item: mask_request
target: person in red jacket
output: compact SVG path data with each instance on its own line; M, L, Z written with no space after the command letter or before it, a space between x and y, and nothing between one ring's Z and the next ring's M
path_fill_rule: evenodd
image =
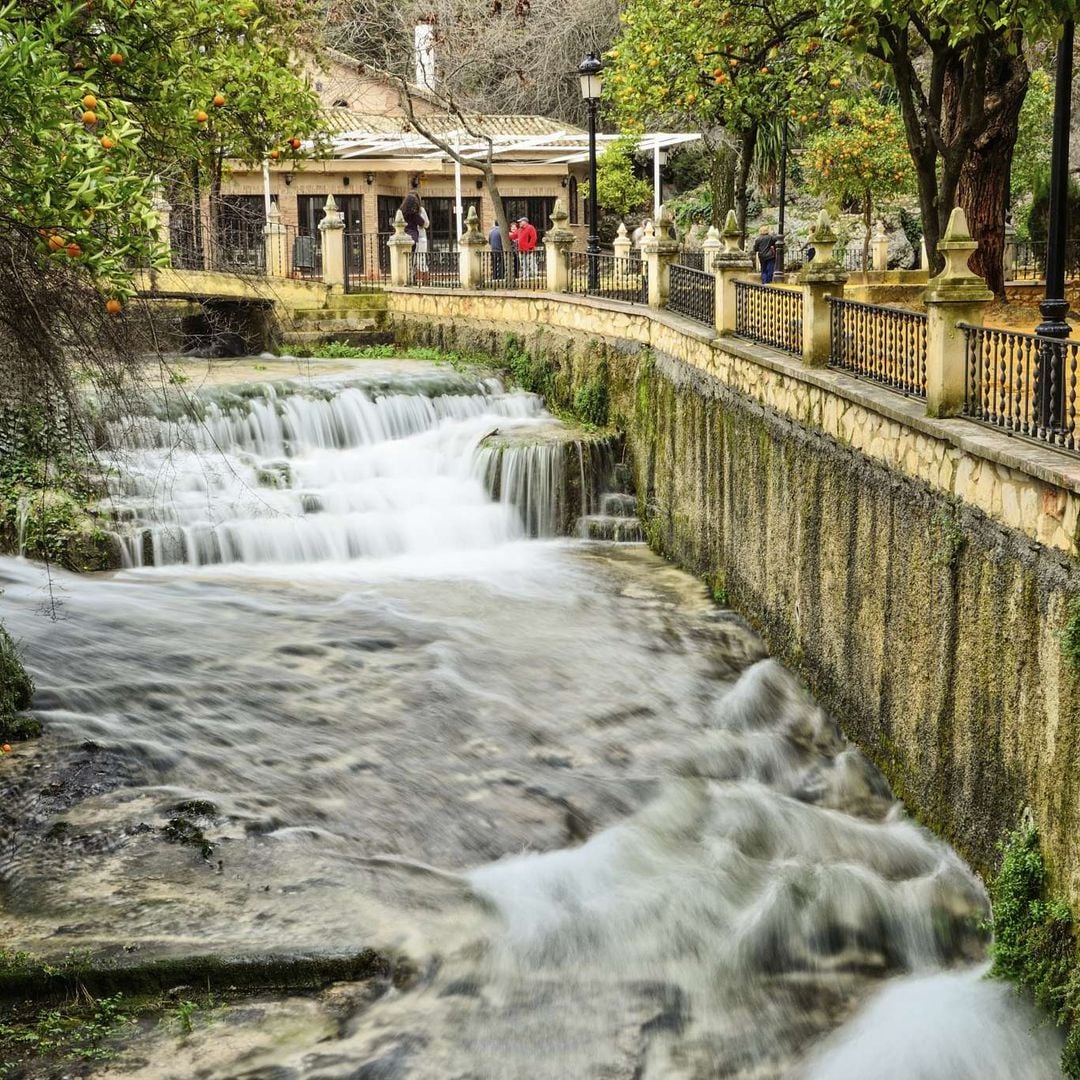
M516 235L517 247L521 262L521 274L526 277L534 276L536 272L536 250L538 239L537 231L533 225L529 223L527 217L522 217L519 221Z

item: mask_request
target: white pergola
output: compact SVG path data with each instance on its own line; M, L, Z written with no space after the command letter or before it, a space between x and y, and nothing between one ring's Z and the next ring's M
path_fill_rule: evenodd
M493 162L512 162L516 164L581 164L588 161L588 132L567 127L540 134L499 134L490 136L490 150ZM385 133L354 130L336 135L333 140L334 156L340 159L403 157L446 162L452 159L426 137L414 131ZM638 137L637 151L653 155L654 213L658 217L660 208L660 168L664 155L669 148L700 140L700 133L649 133ZM489 150L489 140L465 128L437 132L438 137L465 157L487 158ZM457 214L460 229L462 225L461 163L454 159ZM596 140L598 154L621 136L597 133Z

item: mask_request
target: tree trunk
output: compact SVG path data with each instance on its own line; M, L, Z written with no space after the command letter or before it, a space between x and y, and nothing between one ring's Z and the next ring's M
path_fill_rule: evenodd
M745 243L747 232L747 191L749 174L752 166L757 135L757 125L752 125L740 133L740 152L735 190L735 205L738 226Z
M711 224L721 230L728 210L735 207L736 152L728 146L721 146L714 150L711 161L710 176L710 188L712 199Z
M476 166L473 162L473 167L479 167L483 175L484 182L494 209L495 216L502 240L502 246L504 254L503 265L509 283L513 283L516 277L517 269L513 255L513 250L509 237L509 226L502 197L499 190L494 168L490 165Z
M1012 158L1018 131L1019 114L1026 93L1030 71L1021 50L1012 56L1003 50L994 54L988 63L986 100L990 123L969 152L961 171L958 192L958 203L965 209L972 235L979 245L970 262L971 269L984 278L997 299L1005 300L1004 262L1005 240L1005 223L1008 206Z

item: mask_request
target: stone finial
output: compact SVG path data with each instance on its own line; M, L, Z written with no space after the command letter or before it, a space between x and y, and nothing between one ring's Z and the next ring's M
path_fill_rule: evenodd
M406 223L402 211L398 208L393 223L394 231L397 236L401 236L405 234Z
M166 214L170 213L172 208L170 204L163 194L160 188L155 190L152 203L152 209L159 214Z
M719 229L714 225L710 225L707 231L704 243L714 242L718 244L721 242Z
M838 240L832 226L831 220L826 210L822 208L812 230L812 237L815 254L810 266L820 268L833 264L833 252Z
M487 243L486 237L480 232L480 221L474 205L470 205L464 224L464 231L460 240L462 246L481 246Z
M739 228L736 215L734 209L729 209L725 221L723 230L721 235L725 251L730 252L742 251L742 234Z
M704 270L709 271L714 268L714 260L716 256L722 249L719 230L714 225L709 227L702 243Z
M647 220L644 226L643 235L645 239L652 239L655 235L655 228L653 223L651 220Z
M574 240L574 234L567 226L569 218L564 202L561 198L556 200L550 215L551 227L545 234L544 240L545 244L571 244Z
M971 236L965 212L960 206L952 210L944 235L936 247L945 259L945 266L942 272L930 280L926 297L927 301L968 300L980 301L991 297L983 279L969 269L968 260L977 248L977 243Z
M267 219L271 224L280 224L281 216L279 207L276 202L272 202L269 211Z
M628 234L626 226L624 222L620 221L617 230L617 235L619 239L626 239Z
M324 207L324 214L323 218L319 223L319 229L324 231L333 229L344 228L344 221L333 194L329 194Z
M666 205L661 205L656 230L658 237L663 240L675 242L675 223L673 217Z
M874 225L872 233L872 239L876 241L887 239L887 235L883 221L879 220Z

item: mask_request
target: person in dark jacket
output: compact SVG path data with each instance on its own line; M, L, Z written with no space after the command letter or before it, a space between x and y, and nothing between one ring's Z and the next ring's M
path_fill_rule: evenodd
M766 284L773 282L777 250L777 236L771 233L767 225L762 225L752 247L752 252L757 259L761 274L761 283Z
M488 240L492 255L492 276L494 280L502 280L505 276L505 262L502 235L497 222L489 232Z

